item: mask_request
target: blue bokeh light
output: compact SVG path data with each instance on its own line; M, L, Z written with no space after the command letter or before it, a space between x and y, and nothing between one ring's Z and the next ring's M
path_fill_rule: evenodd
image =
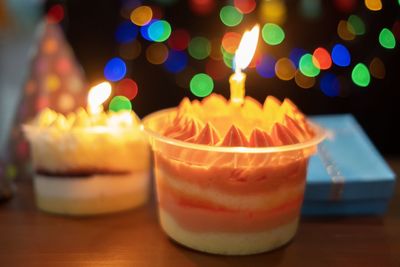
M140 30L141 35L145 40L150 41L154 41L150 38L148 30L151 25L156 22L160 20L157 19L154 19L152 20L147 24L141 27Z
M263 77L266 78L273 78L275 75L275 69L276 59L273 57L269 55L264 55L266 56L263 56L259 63L256 67L257 72Z
M322 92L326 95L332 97L338 96L340 93L340 83L336 76L332 73L326 73L321 77L320 82L320 87Z
M351 61L351 57L349 52L347 48L344 45L340 44L336 44L333 48L331 53L332 61L337 65L343 67L349 66Z
M173 73L177 73L185 69L187 65L188 61L188 57L186 53L182 51L180 51L170 50L168 56L168 57L164 64L165 69Z
M117 57L115 57L108 61L104 69L104 75L106 79L113 82L121 80L126 74L126 66L125 62L121 59Z
M129 21L127 21L122 23L117 27L117 29L115 35L116 40L120 43L127 43L132 41L136 39L137 36L139 31L138 27Z
M307 51L301 48L293 48L290 53L289 56L290 60L293 62L297 69L299 66L299 62L302 56L307 53Z

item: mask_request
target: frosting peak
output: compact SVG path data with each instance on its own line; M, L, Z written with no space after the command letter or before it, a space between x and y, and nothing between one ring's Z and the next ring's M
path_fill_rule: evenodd
M168 123L164 130L163 135L171 138L194 143L217 146L239 146L262 147L287 145L305 141L313 136L314 134L305 117L293 103L288 98L281 102L273 96L268 96L262 106L257 100L250 97L245 97L243 105L238 105L230 102L220 95L212 94L201 101L195 100L191 102L187 97L183 99L177 109L176 114L174 119Z
M240 129L239 129L234 125L233 124L223 140L221 146L239 147L243 147L248 146L248 142L245 135L244 135Z

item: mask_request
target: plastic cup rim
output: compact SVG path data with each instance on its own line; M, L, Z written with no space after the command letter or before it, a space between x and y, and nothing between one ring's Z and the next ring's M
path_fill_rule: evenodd
M140 126L144 133L155 140L160 141L164 143L184 148L198 150L208 151L212 152L233 153L247 153L251 154L274 153L295 151L300 150L307 149L320 143L327 137L327 131L321 127L314 123L309 121L310 126L312 127L315 133L314 137L304 142L288 145L281 146L261 147L235 147L213 146L200 144L196 144L174 139L172 138L166 137L150 129L146 126L149 121L158 117L164 116L169 113L176 110L176 108L167 108L151 113L144 117Z

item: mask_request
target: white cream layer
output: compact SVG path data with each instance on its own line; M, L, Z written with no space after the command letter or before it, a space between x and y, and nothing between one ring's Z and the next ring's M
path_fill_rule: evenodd
M179 243L190 248L197 250L214 254L231 255L247 255L266 252L281 246L290 241L296 233L298 224L298 218L292 222L267 231L247 233L221 233L195 232L189 231L180 227L171 215L160 207L159 209L159 216L161 225L166 234Z
M36 194L46 197L53 197L69 199L88 199L100 196L105 196L103 197L118 195L141 193L148 190L149 183L150 179L148 170L143 172L135 172L123 175L95 175L88 177L67 177L45 176L36 174L34 178L34 186Z

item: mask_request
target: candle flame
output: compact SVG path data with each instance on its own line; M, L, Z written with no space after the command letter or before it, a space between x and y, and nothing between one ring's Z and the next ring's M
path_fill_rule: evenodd
M258 24L257 24L250 30L252 31L247 31L244 33L238 48L235 53L235 69L236 73L239 73L249 65L255 53L259 37L260 28Z
M93 114L97 114L101 112L102 110L102 104L108 99L111 94L112 88L110 83L106 82L103 82L91 88L88 94L88 109L89 113Z

